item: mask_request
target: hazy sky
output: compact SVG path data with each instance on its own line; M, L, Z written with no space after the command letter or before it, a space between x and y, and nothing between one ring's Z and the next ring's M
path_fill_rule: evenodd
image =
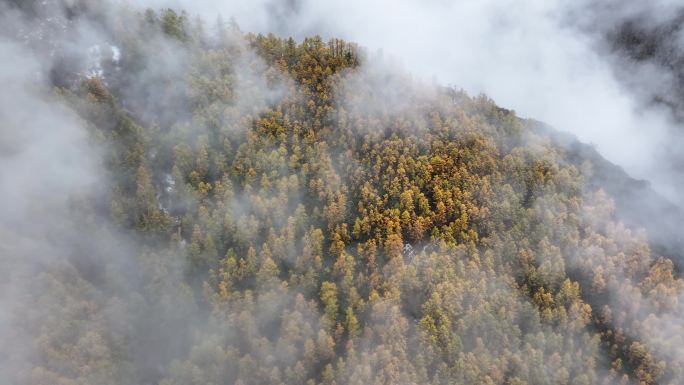
M519 116L541 120L561 130L574 133L583 141L595 144L599 151L610 160L624 167L633 176L650 179L657 189L674 200L679 200L676 192L681 175L672 176L677 172L676 162L663 158L667 145L677 148L681 140L678 127L670 121L668 110L643 104L651 96L648 90L627 89L624 79L619 80L615 70L629 65L618 56L605 51L602 36L627 19L636 17L646 24L657 24L667 20L683 7L682 2L670 0L641 1L479 0L335 0L325 1L303 0L235 0L231 1L145 0L144 4L151 7L179 7L213 20L219 12L225 18L234 17L243 30L301 37L319 34L325 37L339 37L354 41L374 52L381 49L384 54L396 58L407 70L424 79L463 88L473 94L484 92L504 107L516 110ZM647 64L631 67L630 81L657 89L671 81L671 75Z

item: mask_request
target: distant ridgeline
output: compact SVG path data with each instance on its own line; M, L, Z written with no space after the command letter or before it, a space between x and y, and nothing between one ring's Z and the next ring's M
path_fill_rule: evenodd
M613 205L614 185L605 186L596 174L613 172L599 156L563 144L556 134L497 106L485 96L471 97L456 89L428 87L392 70L351 43L314 37L301 41L244 33L232 22L209 23L171 10L105 15L94 5L74 11L70 23L87 18L106 37L80 61L65 53L53 68L54 93L86 122L93 145L102 149L108 182L104 192L74 204L74 218L106 217L106 227L130 241L130 257L125 266L104 247L76 251L57 268L42 269L38 277L49 290L34 292L22 314L31 314L33 306L46 306L48 317L17 326L33 338L36 352L9 377L18 384L557 384L680 383L684 376L678 301L684 288L672 260L653 252L636 216L625 225L620 222ZM615 180L632 183L616 170Z

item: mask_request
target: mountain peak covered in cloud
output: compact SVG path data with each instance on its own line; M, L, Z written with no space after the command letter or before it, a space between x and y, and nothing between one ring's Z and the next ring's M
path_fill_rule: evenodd
M4 278L0 284L0 384L482 384L677 384L684 380L682 247L677 146L680 138L681 7L677 2L443 1L143 1L0 1L0 193L0 269Z
M678 202L682 179L677 170L682 128L676 117L681 109L681 75L678 63L683 54L680 24L684 7L677 1L661 0L651 2L629 1L506 1L358 1L261 1L216 3L212 1L177 2L172 4L212 19L217 13L233 16L248 31L300 38L317 34L360 42L373 51L378 50L399 59L414 75L463 88L474 94L483 92L524 116L545 121L560 129L574 134L584 141L594 143L607 158L623 166L635 177L650 179L659 191ZM146 4L157 8L163 4L152 0ZM621 146L613 146L615 137L621 137Z

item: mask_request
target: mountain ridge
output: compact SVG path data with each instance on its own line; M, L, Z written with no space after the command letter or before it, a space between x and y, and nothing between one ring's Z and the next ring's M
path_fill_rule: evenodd
M11 347L0 355L0 370L10 384L351 384L426 384L469 383L506 384L678 383L684 373L678 305L684 286L673 259L661 256L655 239L637 229L628 220L644 224L635 206L680 215L652 190L600 156L593 148L535 121L522 120L484 95L472 97L460 90L425 85L376 61L355 43L311 37L301 40L241 32L235 25L219 21L210 34L202 21L171 9L98 13L102 9L77 2L55 33L35 42L11 41L18 64L0 73L8 83L0 97L11 118L0 117L3 138L17 144L0 169L12 182L0 186L10 198L0 207L16 214L0 218L1 267L10 277L0 284L1 334ZM89 52L98 43L97 64ZM643 199L654 200L653 206L640 206Z

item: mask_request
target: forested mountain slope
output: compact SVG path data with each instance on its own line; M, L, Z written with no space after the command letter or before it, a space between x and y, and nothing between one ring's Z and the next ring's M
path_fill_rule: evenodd
M684 225L684 211L655 191L647 181L639 180L630 177L623 169L601 157L594 147L580 142L570 134L555 131L550 127L542 123L530 120L530 129L537 131L539 135L550 137L558 145L562 147L569 162L579 168L586 167L585 189L590 190L604 189L614 202L617 218L634 228L642 228L647 231L649 244L656 253L669 256L673 260L676 269L681 270L684 259L684 239L681 235L681 229Z
M456 89L426 86L349 42L312 37L303 41L244 33L232 22L208 25L173 10L107 14L96 6L78 3L56 24L41 19L42 36L25 38L25 55L50 49L49 86L40 100L60 106L83 134L73 147L49 147L72 169L93 178L37 194L22 180L6 190L35 200L0 222L3 283L1 328L4 341L0 358L4 384L512 384L679 383L684 379L679 301L684 285L671 259L651 251L648 236L633 219L625 226L616 214L611 193L595 175L608 169L603 160L563 145L556 135L499 107L485 96L472 97ZM85 26L103 38L83 59L67 41ZM30 115L7 122L8 128L35 133L39 144L47 131L26 129L32 120ZM22 140L7 159L36 159ZM77 179L66 170L57 177Z

